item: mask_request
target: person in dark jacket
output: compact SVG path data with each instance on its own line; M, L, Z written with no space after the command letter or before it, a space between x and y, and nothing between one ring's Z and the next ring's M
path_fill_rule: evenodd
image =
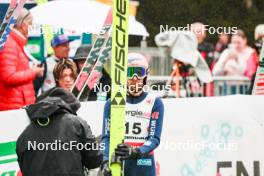
M26 107L27 114L32 122L23 132L19 137L17 141L16 151L18 158L18 162L23 175L24 176L84 176L84 169L91 169L99 167L102 161L102 155L100 151L100 148L95 139L88 124L82 119L76 115L76 113L80 106L79 102L72 93L60 88L56 87L49 90L38 98L37 103Z

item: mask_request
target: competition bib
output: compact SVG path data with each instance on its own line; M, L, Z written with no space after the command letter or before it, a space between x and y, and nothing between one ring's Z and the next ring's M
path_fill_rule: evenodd
M125 143L127 143L134 147L138 147L142 145L147 139L149 135L150 121L152 114L151 115L152 109L156 98L157 97L149 93L145 98L144 100L137 104L133 104L127 103L126 106L126 111L125 132Z

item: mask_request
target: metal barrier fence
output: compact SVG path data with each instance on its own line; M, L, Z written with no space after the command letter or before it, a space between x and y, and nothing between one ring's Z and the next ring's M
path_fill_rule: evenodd
M195 94L192 94L192 97L203 96L221 96L235 94L247 94L250 92L249 88L250 90L251 81L246 77L214 77L214 80L212 84L200 84L200 91ZM148 79L148 85L152 87L157 88L158 86L158 89L150 89L154 92L160 96L164 96L166 93L170 92L170 90L166 90L165 87L167 81L171 80L171 76L150 76ZM186 95L182 97L190 97L190 93L187 92L190 90L180 90ZM195 80L195 77L191 77L187 80ZM206 93L208 92L213 92L210 94ZM179 79L182 80L182 78Z
M250 91L251 93L250 89L251 81L246 77L215 77L214 80L214 95L218 96L236 94L248 94Z

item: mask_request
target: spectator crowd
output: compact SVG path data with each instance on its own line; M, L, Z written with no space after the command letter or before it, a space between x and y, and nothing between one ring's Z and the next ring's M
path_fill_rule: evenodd
M78 48L73 58L69 58L70 44L71 41L68 36L62 34L54 36L51 42L54 54L48 57L42 63L36 63L30 60L31 56L24 50L29 36L28 26L32 24L33 18L28 10L23 9L18 17L16 25L12 30L8 39L3 49L0 53L0 111L21 108L35 102L36 97L54 87L60 87L70 91L88 56L91 49L91 45L83 45ZM191 31L194 31L198 42L198 50L205 60L211 72L215 76L244 76L253 81L258 64L259 51L262 44L263 32L263 26L257 26L255 35L256 41L256 46L252 47L248 45L248 40L246 35L240 28L234 35L220 34L215 45L206 40L205 25L197 22L192 24ZM173 71L173 75L184 77L192 76L194 73L191 67L176 60L172 65ZM110 85L111 79L108 73L103 68L103 75L100 81L103 85ZM82 101L89 100L97 100L97 90L93 90L89 92L88 97L81 97ZM212 95L212 85L206 83L203 87L208 96ZM172 83L172 89L177 90L177 97L180 97L179 88L181 83ZM203 84L196 80L195 86ZM202 90L200 89L190 89L193 91ZM108 93L106 98L110 98L110 93Z

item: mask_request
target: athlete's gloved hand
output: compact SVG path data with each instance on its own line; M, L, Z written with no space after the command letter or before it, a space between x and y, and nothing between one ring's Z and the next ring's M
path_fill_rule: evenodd
M115 150L115 155L116 157L120 157L120 160L130 159L137 158L141 157L141 151L140 153L139 149L136 149L127 144L122 144L124 143L120 144L119 144Z
M101 164L100 171L101 169L101 175L104 176L112 176L112 175L111 171L109 167L109 163L107 160L105 161Z

